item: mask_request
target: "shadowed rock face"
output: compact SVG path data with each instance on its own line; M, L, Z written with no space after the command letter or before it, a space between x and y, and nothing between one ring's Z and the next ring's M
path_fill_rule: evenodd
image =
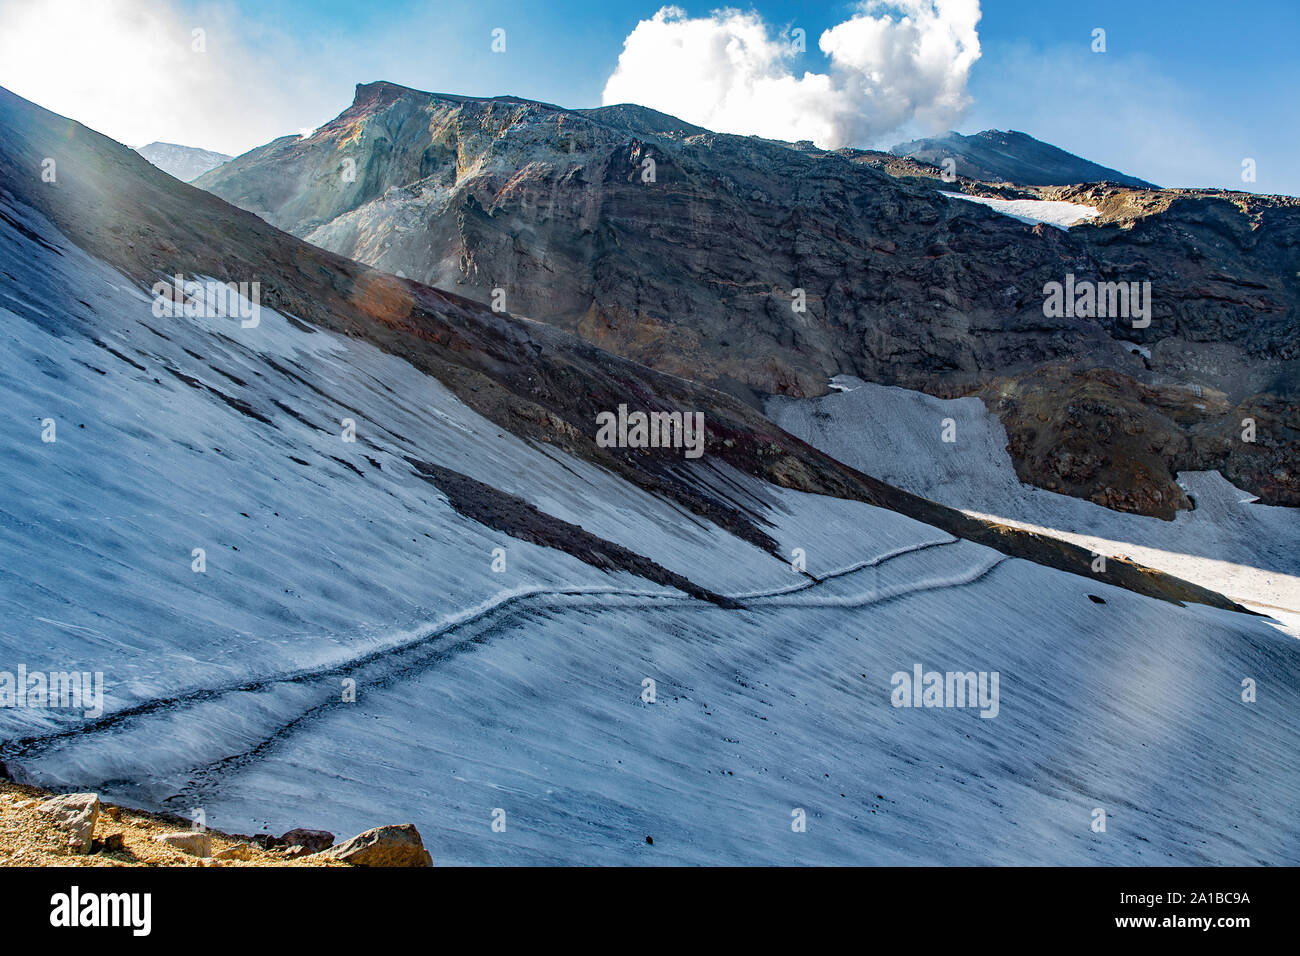
M1121 508L1168 516L1185 503L1172 477L1177 467L1218 468L1269 503L1300 504L1294 465L1300 288L1293 259L1300 240L1300 204L1284 197L1078 186L1069 196L1030 191L1019 195L1105 204L1096 224L1063 230L1026 224L938 194L936 186L993 194L980 184L946 185L924 175L938 172L913 160L854 150L830 152L748 137L715 134L640 106L572 110L510 98L488 100L429 94L379 82L358 87L354 105L307 139L283 137L202 177L197 184L320 246L369 264L567 329L608 351L730 392L754 404L762 395L819 396L837 372L952 397L1035 375L1045 366L1093 376L1089 400L1067 414L998 401L1023 479ZM1126 318L1045 317L1043 286L1068 274L1085 281L1152 281L1152 324L1136 330ZM1192 384L1224 393L1223 406L1192 402L1144 416L1141 448L1105 444L1106 421L1129 414L1149 388L1189 397ZM1259 430L1253 446L1234 439L1241 407L1260 410L1280 427ZM1067 442L1079 446L1079 455L1034 453ZM1133 354L1128 342L1151 348L1150 360ZM793 308L800 289L807 310Z

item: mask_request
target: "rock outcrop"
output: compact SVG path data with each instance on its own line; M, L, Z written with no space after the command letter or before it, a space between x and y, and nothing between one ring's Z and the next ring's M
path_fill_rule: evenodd
M66 835L67 851L73 854L89 854L93 845L94 831L100 812L100 803L96 793L75 793L49 798L38 805L37 812L44 816L54 827Z
M279 839L278 844L286 848L301 848L309 853L315 853L333 847L335 838L334 834L327 831L299 828L295 828L288 831Z
M185 822L174 815L103 804L94 793L55 795L32 786L0 781L0 866L66 866L281 867L344 867L346 863L317 854L294 857L257 846L254 838L209 829L200 834L176 829Z
M235 861L246 862L252 858L253 850L248 844L242 843L237 844L215 852L212 855L214 859L221 861Z
M373 867L428 867L433 865L431 856L424 846L418 830L411 823L378 827L364 832L330 849L322 851L322 855L358 866Z
M161 843L193 856L206 858L212 855L212 836L205 831L184 831L158 835L154 837L155 842Z

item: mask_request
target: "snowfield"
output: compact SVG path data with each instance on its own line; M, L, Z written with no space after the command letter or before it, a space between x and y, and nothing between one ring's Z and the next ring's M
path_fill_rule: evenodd
M1108 556L1123 556L1213 589L1278 620L1300 638L1300 510L1260 505L1253 496L1232 486L1217 472L1180 472L1178 482L1194 501L1195 510L1179 513L1173 521L1113 511L1095 504L1020 483L1007 450L1007 436L999 420L976 398L943 400L910 390L866 383L850 376L836 376L836 392L813 400L772 399L766 413L781 427L840 460L885 481L968 513L1055 536ZM941 441L944 419L955 421L957 442Z
M1096 217L1100 213L1093 207L1083 204L1046 200L1002 200L940 190L941 195L985 205L997 212L1031 225L1043 223L1065 230L1072 226Z
M773 556L597 467L506 433L401 359L264 309L256 329L232 319L155 319L148 294L84 254L31 210L0 204L0 536L0 669L104 671L106 714L94 721L73 710L0 707L0 760L36 783L187 814L200 807L209 826L241 833L324 827L343 837L380 823L415 822L437 864L856 864L1300 864L1298 644L1262 618L1159 601L1002 555L884 509L779 489L706 460L682 465L763 521L783 552ZM730 611L628 573L608 574L564 553L508 537L459 514L407 458L453 468L744 603ZM999 674L998 716L985 719L975 707L893 707L892 675L924 670ZM1247 524L1205 545L1224 548L1258 527ZM506 571L492 570L493 549L506 548ZM789 565L798 548L811 578Z

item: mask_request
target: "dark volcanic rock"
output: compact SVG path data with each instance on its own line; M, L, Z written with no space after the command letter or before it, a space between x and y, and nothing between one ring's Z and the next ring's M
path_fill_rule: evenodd
M913 187L843 155L752 138L714 134L636 106L576 112L524 101L435 96L380 83L359 88L355 105L308 140L283 137L202 178L200 185L303 238L349 257L490 303L501 288L506 309L570 329L602 348L745 396L751 390L800 396L822 394L829 376L839 372L923 388L936 374L957 373L971 380L1010 364L1078 354L1104 332L1092 321L1043 317L1041 287L1082 254L1063 232L1036 235L1015 220L953 204L933 189ZM794 311L795 290L801 290L807 311ZM653 161L653 182L646 181L646 161Z
M309 853L315 853L329 848L334 845L334 834L327 831L298 828L287 831L278 841L278 845L288 848L300 847Z

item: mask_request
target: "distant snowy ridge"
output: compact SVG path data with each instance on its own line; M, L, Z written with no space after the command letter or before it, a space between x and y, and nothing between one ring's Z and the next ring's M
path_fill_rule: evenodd
M174 144L153 142L136 150L154 165L183 182L190 182L207 172L229 161L233 157L217 152Z

